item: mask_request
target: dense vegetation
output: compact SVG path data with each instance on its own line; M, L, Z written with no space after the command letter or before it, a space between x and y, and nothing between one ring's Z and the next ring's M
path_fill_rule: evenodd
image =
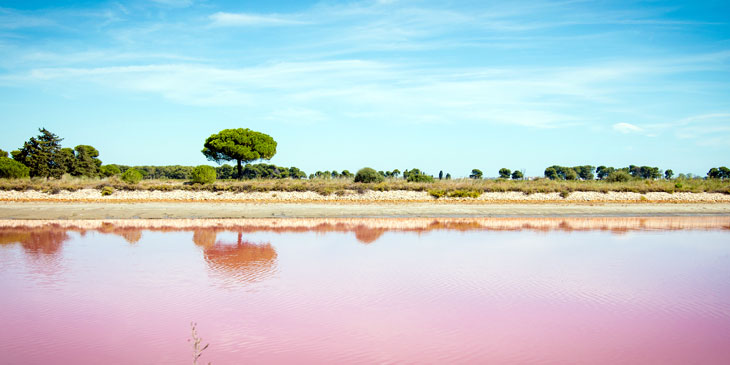
M30 189L52 191L107 187L106 191L109 195L116 189L162 190L259 191L316 191L324 195L349 190L361 192L365 190L406 190L429 191L434 197L473 197L485 192L519 191L528 194L539 192L606 191L629 191L642 193L654 191L673 192L717 192L730 193L730 170L726 166L709 169L706 179L682 173L676 177L671 169L663 171L657 167L632 165L621 168L585 165L569 167L554 165L545 169L543 178L526 179L523 171L504 168L497 170L499 179L485 179L481 169L473 169L468 179L451 179L451 174L439 171L437 179L419 169L383 171L365 167L354 174L346 170L318 171L309 175L296 167L285 167L262 163L250 163L260 159L270 159L276 152L277 143L268 135L246 129L226 129L207 138L202 151L206 158L217 162L236 161L236 166L225 164L216 167L206 166L131 166L111 164L103 165L97 149L89 145L79 145L73 148L61 147L61 138L42 127L38 136L32 137L20 148L9 153L0 150L0 178L6 178L0 184L1 190L23 190ZM244 180L235 183L232 179Z

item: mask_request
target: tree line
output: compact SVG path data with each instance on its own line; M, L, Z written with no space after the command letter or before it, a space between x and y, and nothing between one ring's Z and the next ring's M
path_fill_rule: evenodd
M82 177L108 177L121 175L125 181L137 181L141 179L166 179L199 180L204 174L206 181L218 179L312 179L355 178L356 182L360 173L365 180L382 182L385 178L402 179L412 182L434 182L434 177L417 168L387 171L376 171L370 168L364 168L353 174L347 170L318 171L309 175L296 167L285 167L263 163L252 164L254 161L271 159L276 153L277 144L271 136L244 128L226 129L212 135L205 140L202 154L209 160L217 162L220 166L214 168L206 165L194 166L171 165L167 166L130 166L114 164L103 165L97 149L89 145L78 145L73 148L61 147L62 138L44 128L39 128L40 134L27 140L21 148L8 153L0 149L0 177L11 178L29 177L59 178L65 174ZM555 165L545 168L544 177L553 180L603 180L611 182L619 182L634 179L672 179L675 173L670 169L663 171L657 167L632 165L622 168L586 165L569 167ZM501 168L497 171L500 179L520 180L525 178L524 171ZM710 179L730 179L730 169L723 166L710 168L706 176ZM483 179L483 172L478 169L472 169L469 179ZM440 171L437 179L451 179L451 174ZM235 161L237 165L221 164L228 161ZM693 176L681 174L677 178L688 178Z

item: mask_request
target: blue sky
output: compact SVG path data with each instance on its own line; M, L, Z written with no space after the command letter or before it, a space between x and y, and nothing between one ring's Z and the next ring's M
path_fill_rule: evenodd
M539 176L547 165L647 165L704 175L710 167L730 164L730 4L726 1L278 1L235 1L160 0L118 2L72 1L0 1L0 149L16 149L43 126L65 138L64 145L91 144L99 149L104 163L209 165L200 151L206 137L224 128L249 128L272 135L280 145L271 163L298 166L306 171L356 169L367 165L382 170L419 168L435 175L439 170L463 177L476 167L495 177L499 168L525 169L528 176Z

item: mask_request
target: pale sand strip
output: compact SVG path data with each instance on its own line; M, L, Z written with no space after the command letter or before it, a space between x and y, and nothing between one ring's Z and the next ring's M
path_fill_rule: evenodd
M585 217L513 218L274 218L252 219L142 219L68 220L0 220L0 233L5 229L46 228L76 230L96 230L109 233L117 233L127 230L147 229L152 230L211 230L216 231L231 230L284 232L297 231L317 231L321 232L340 231L356 231L366 229L394 231L412 231L451 230L467 231L474 230L496 230L500 231L523 230L550 231L554 230L571 231L607 230L617 232L644 230L730 230L730 216L713 216L709 217Z
M412 217L559 217L662 216L730 216L730 203L634 203L630 204L608 203L573 204L563 203L513 204L486 203L480 204L458 203L443 204L437 203L349 203L345 204L331 203L217 203L204 202L192 203L176 202L116 203L98 203L0 202L0 219L155 219L174 218L178 219L201 218L267 218L278 217L295 218Z

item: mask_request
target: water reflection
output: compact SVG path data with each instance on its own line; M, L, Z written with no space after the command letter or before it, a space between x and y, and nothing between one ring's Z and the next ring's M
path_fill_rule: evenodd
M217 233L215 229L198 229L193 232L193 242L203 249L204 258L210 270L215 273L222 274L229 279L237 282L250 283L262 281L273 274L276 270L276 264L277 252L270 243L252 243L243 239L243 232L238 232L236 242L217 241Z
M58 274L61 270L61 254L63 243L70 238L67 229L52 225L44 227L31 229L16 227L0 227L0 247L19 244L23 251L28 262L34 272L45 277L51 277Z

